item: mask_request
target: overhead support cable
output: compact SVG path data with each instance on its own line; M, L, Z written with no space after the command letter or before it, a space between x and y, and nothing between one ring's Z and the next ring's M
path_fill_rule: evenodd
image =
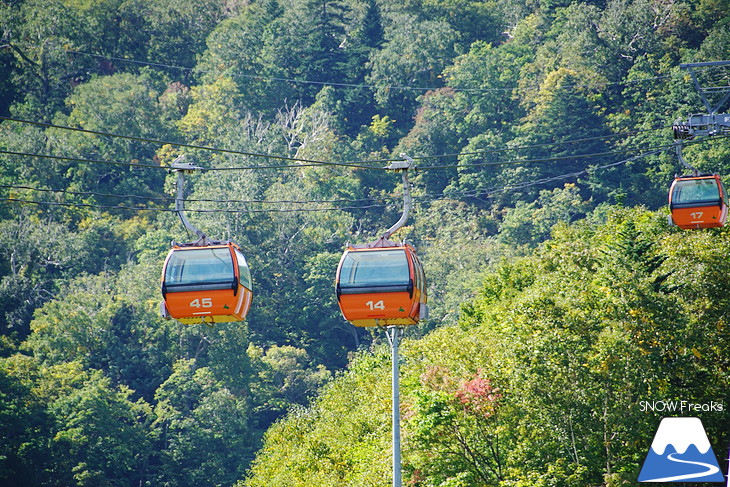
M372 209L373 208L384 208L390 206L383 204L374 204L372 205L345 207L305 208L252 209L249 208L245 209L185 209L188 213L224 213L232 214L247 213L298 213L352 210L352 211ZM7 197L9 198L0 198L0 200L8 203L29 204L43 206L71 207L76 208L87 208L105 210L146 211L169 213L178 213L174 208L139 207L116 205L105 205L85 203L51 202L53 201L39 201L17 198Z
M14 155L17 156L32 157L66 161L87 163L100 164L125 166L134 167L138 167L168 170L170 168L162 166L149 164L111 161L62 156L41 154L28 153L5 150L0 150L0 154Z
M174 203L175 198L168 196L164 197L140 195L103 193L87 191L72 191L61 189L38 188L30 186L20 185L4 185L0 184L0 189L11 189L51 193L59 193L77 196L96 196L105 198L124 199L137 199L152 202ZM266 200L260 199L256 200L218 199L210 199L188 198L184 201L191 203L223 203L228 204L232 203L237 204L321 204L370 202L375 198L345 199L319 200ZM392 198L378 198L382 200L387 199L398 199L394 197Z
M460 168L497 166L504 165L514 165L555 162L563 160L605 157L640 150L649 150L646 148L636 147L596 153L581 154L531 159L498 161L481 163L458 164L431 166L425 165L417 166L418 171ZM366 166L349 162L341 163L319 162L315 164L306 164L259 166L242 166L201 168L201 171L225 171L279 169L286 169L307 167L334 166L361 169L388 170L388 167ZM163 166L148 164L91 159L63 156L20 152L0 149L0 154L28 157L32 157L88 163L114 165L147 168L169 170L170 166ZM707 142L706 138L685 143L689 145ZM469 154L486 154L503 151L501 148L495 150ZM415 156L412 160L432 158L437 156ZM403 159L385 159L381 162L397 162ZM724 138L730 135L722 135L714 138Z
M363 169L388 170L381 166L367 165L398 162L402 159L391 158L354 161L332 162L248 152L216 147L189 144L116 134L111 133L25 120L10 117L0 116L0 120L4 120L79 132L108 137L116 137L157 144L173 146L253 157L285 160L298 163L293 165L245 166L219 167L213 168L202 168L203 171L225 171L265 169L274 169L329 166ZM557 147L577 143L599 140L651 131L661 130L667 127L655 128L596 137L575 139L556 142L515 147L435 155L415 156L413 160L421 160L456 157L468 155L485 155L495 153L516 151L544 147ZM108 164L168 169L169 167L146 164L94 160L59 156L34 154L33 156L64 160ZM489 165L518 164L525 162L542 162L547 160L543 158L530 161L503 161L486 164ZM420 166L419 169L436 168L465 167L470 164L439 166ZM24 153L0 150L0 152L15 155L32 155ZM618 152L616 150L603 153L595 153L596 157Z
M202 172L219 171L252 170L283 169L291 169L309 167L338 166L359 169L368 169L383 170L380 167L341 163L318 162L318 163L283 165L268 165L246 166L204 168L200 168ZM43 158L88 163L125 166L169 170L170 166L125 162L89 159L75 157L51 155L20 152L5 150L0 150L0 154L5 154L19 156Z
M177 142L152 139L143 137L118 134L59 125L43 122L32 121L14 118L0 115L0 120L4 120L63 130L67 130L77 132L136 141L160 145L167 145L184 148L216 152L260 158L306 163L317 165L356 167L350 164L315 160L268 154L263 154L230 149ZM385 169L373 166L362 166L363 168L372 169Z
M671 128L671 125L664 126L650 129L634 130L602 136L590 137L564 140L559 142L550 142L520 146L479 150L435 155L417 156L412 158L415 160L424 160L440 158L456 157L474 155L482 155L505 152L514 152L531 149L540 148L562 146L578 143L589 142L600 140L605 140L615 138L625 138L642 133L651 132L655 132L666 129Z

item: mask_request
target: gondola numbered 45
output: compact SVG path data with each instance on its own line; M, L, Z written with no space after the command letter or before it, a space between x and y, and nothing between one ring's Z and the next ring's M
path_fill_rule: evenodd
M174 246L169 253L163 266L162 281L162 294L164 299L162 314L186 324L244 321L252 301L252 288L250 271L245 258L236 244L231 242L211 242L206 245L187 244Z
M251 273L246 260L239 246L232 242L211 240L201 231L193 226L187 219L184 213L184 172L201 169L192 165L180 163L182 156L173 162L172 168L177 172L177 193L175 208L185 228L199 237L196 242L183 244L174 244L163 265L161 289L163 298L160 308L161 315L165 318L173 318L185 324L244 321L251 305L252 293Z

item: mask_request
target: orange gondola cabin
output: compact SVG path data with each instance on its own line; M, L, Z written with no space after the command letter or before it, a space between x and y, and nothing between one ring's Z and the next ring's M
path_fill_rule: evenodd
M244 321L251 304L252 296L252 288L250 271L245 258L237 244L230 242L212 242L206 245L186 244L175 244L169 253L164 264L162 274L162 292L164 300L162 304L162 316L173 318L185 324Z
M398 245L385 241L394 246L367 246L363 248L348 246L339 263L336 281L336 292L339 306L345 319L358 327L415 325L427 316L426 295L426 284L423 268L412 246L405 244Z
M671 213L671 219L674 224L683 229L691 229L721 227L725 225L728 213L727 197L720 178L717 174L702 174L676 177L671 186L669 194L669 205Z

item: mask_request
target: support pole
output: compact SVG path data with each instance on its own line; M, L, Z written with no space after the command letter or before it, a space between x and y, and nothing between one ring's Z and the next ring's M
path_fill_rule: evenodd
M722 61L680 64L680 68L685 70L690 74L694 86L708 113L691 115L686 123L674 123L675 139L690 139L696 136L713 136L730 132L730 113L719 114L720 109L730 101L730 86L702 86L694 68L730 67L730 60ZM718 98L713 102L709 100L708 95Z
M388 326L385 331L391 347L392 363L392 432L393 454L393 487L402 487L401 454L400 417L399 382L399 355L398 351L401 338L404 330L404 326Z

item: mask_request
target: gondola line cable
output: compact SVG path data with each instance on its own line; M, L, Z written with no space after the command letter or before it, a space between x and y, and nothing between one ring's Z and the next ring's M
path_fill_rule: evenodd
M124 199L137 199L149 201L156 201L170 203L175 201L175 197L169 196L164 197L139 195L102 193L87 191L72 191L61 189L39 188L23 185L4 185L0 184L0 188L34 191L39 192L58 193L67 194L75 196L95 196L107 198ZM318 200L268 200L260 199L256 200L216 199L186 199L186 202L251 204L311 204L334 203L352 203L373 201L376 198L344 199ZM382 199L391 199L389 198L379 198Z
M364 205L366 206L346 207L306 208L252 209L190 209L186 208L185 212L202 213L282 213L307 212L340 211L345 210L364 210L372 208L380 208L389 206L387 205ZM171 212L175 213L176 209L168 208L140 207L116 205L105 205L85 203L72 203L30 200L17 198L0 198L0 200L11 203L30 204L48 206L87 208L110 210L148 211L167 212Z
M367 169L376 169L385 170L381 167L371 166L360 166L344 163L330 162L276 155L270 154L264 154L200 145L177 142L165 141L136 136L132 136L85 129L42 122L19 119L0 115L0 120L3 120L34 125L49 128L53 128L109 137L118 138L161 145L168 145L183 148L216 152L253 157L321 165L356 167ZM291 166L292 167L301 167L301 165ZM371 162L382 162L380 160Z
M499 193L518 190L555 181L576 177L596 171L618 166L643 158L664 152L667 148L659 148L612 163L583 170L526 182L520 184L485 190L474 190L469 196L475 197L482 196L489 196ZM228 209L189 209L185 211L200 213L277 213L302 212L357 210L364 210L374 208L382 208L390 205L380 204L371 204L373 205L343 207L313 208L253 209L232 210ZM101 209L117 209L122 210L176 212L175 209L143 207L134 207L107 205L100 205L84 203L68 203L27 200L16 198L0 198L0 201L41 205L75 207L85 207ZM452 199L458 194L452 193L442 195L432 200L445 199Z
M262 81L270 81L322 86L331 86L337 88L370 89L374 90L381 89L424 92L438 90L444 88L459 92L481 93L502 92L511 92L519 88L518 86L499 88L475 88L452 86L443 86L419 87L407 85L373 85L358 83L349 83L313 80L307 80L279 77L237 73L230 76L234 78L244 78ZM96 54L77 50L67 49L64 51L71 54L87 56L113 61L130 63L145 66L160 68L203 73L214 72L194 68L172 65L160 62L142 61L129 58L123 58ZM638 84L645 82L662 80L680 76L669 74L629 80L597 82L589 84L582 84L568 85L561 88L582 88L614 86L626 86Z

